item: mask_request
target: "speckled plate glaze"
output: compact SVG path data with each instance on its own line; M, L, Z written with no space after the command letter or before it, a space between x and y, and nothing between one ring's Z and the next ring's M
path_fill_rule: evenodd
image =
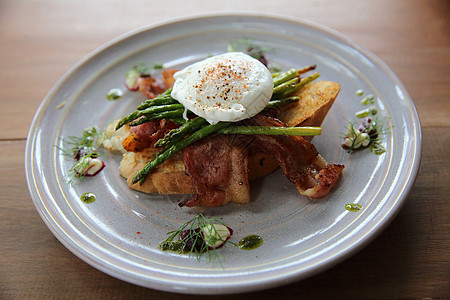
M400 81L382 61L340 34L316 24L275 15L203 15L161 23L137 30L113 40L85 58L70 70L47 95L36 114L28 136L25 161L29 189L37 210L54 235L73 253L96 268L120 279L146 287L179 293L220 294L244 292L275 287L308 277L332 266L353 254L380 233L399 211L412 186L419 167L421 144L420 124L414 105ZM109 103L104 96L112 88L123 88L124 74L134 65L144 62L150 64L164 62L166 67L179 68L210 55L226 52L228 42L243 37L250 38L259 45L273 49L267 54L268 60L286 68L317 64L322 79L339 82L342 86L341 93L323 124L323 134L312 141L328 162L345 164L344 175L338 186L325 198L313 201L299 195L292 184L278 171L252 184L252 203L242 206L230 204L223 207L205 210L180 208L176 205L183 196L148 195L129 190L117 170L122 155L108 153L103 157L107 167L96 177L68 185L64 176L73 162L65 158L55 146L60 144L60 138L80 134L87 127L95 125L102 129L110 122L134 110L144 98L136 93L126 92L121 100ZM193 258L160 251L157 247L168 231L175 229L200 211L218 218L234 229L233 242L249 234L261 235L265 243L254 251L244 251L230 245L220 249L223 265ZM363 108L355 94L358 88L375 95L380 116L392 130L385 140L386 153L379 156L365 150L349 155L340 146L341 134L356 111ZM85 192L94 192L98 198L93 204L84 204L78 197ZM346 203L359 203L364 208L356 213L345 210Z

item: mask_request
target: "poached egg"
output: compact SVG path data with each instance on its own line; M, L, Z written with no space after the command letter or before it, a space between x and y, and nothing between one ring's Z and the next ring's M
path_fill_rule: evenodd
M172 90L171 96L182 104L188 110L205 119L212 124L222 121L235 122L252 117L264 109L273 94L273 81L271 73L262 63L248 55L240 52L229 52L224 54L211 57L191 65L174 74L175 82Z

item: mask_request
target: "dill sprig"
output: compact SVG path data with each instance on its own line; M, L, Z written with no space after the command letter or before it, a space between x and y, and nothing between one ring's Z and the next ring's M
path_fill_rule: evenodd
M93 152L84 154L80 159L76 161L68 171L67 177L69 178L69 182L71 182L74 178L79 179L83 178L87 176L87 172L92 165L91 159L93 159L97 158L102 155L94 151Z
M223 258L216 250L228 242L228 238L232 234L230 229L229 236L223 237L215 225L217 224L227 227L224 223L214 218L207 218L202 214L198 214L192 219L186 222L177 229L173 231L168 232L168 237L159 243L158 247L164 251L170 250L182 254L186 254L190 256L194 255L199 261L204 254L209 262L219 262L222 266ZM207 231L207 237L205 234ZM219 244L219 246L214 245Z
M84 130L82 136L71 136L62 139L63 147L55 146L62 152L64 156L70 157L75 160L75 162L68 171L67 177L68 177L70 183L75 178L80 178L84 177L86 172L90 165L90 160L102 155L96 150L101 144L101 140L104 132L98 130L96 127L92 126Z
M357 123L350 121L345 134L343 134L344 141L342 145L347 151L349 153L369 148L371 152L377 155L380 155L386 152L386 150L383 144L383 136L390 133L390 128L385 128L384 124L375 117L365 117L357 129L355 126Z
M377 155L380 155L386 152L386 149L383 144L384 138L384 136L390 133L390 128L386 128L383 122L379 121L378 118L374 118L376 119L370 123L373 123L366 126L365 130L369 132L370 141L369 146L369 150L373 153ZM372 133L370 132L374 130L377 132L375 134L371 134Z
M101 134L95 126L87 128L83 131L83 135L81 137L77 136L70 136L65 139L62 139L64 148L59 148L63 151L63 155L70 156L78 160L79 159L80 151L84 150L87 152L91 152L97 148L101 144L98 138Z

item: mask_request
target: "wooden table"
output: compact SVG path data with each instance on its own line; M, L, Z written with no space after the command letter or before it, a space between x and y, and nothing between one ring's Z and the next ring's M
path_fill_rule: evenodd
M450 298L450 117L450 1L341 0L277 1L194 1L188 4L183 1L169 0L159 3L155 1L89 1L85 0L71 1L44 0L28 1L2 0L0 4L0 62L1 120L4 128L0 134L0 299L46 298L66 299L79 298L125 299L134 298L195 299L207 297L171 294L139 287L108 276L83 262L66 249L49 231L34 208L26 184L24 168L24 152L29 125L39 104L49 90L68 69L85 55L112 38L143 25L168 18L209 11L259 11L273 12L311 20L338 30L383 59L398 75L408 90L419 112L423 131L423 154L421 168L414 187L403 210L382 234L356 255L327 271L308 279L279 288L249 294L226 296L233 299L254 297L329 298L338 299L363 298L367 299L422 298Z

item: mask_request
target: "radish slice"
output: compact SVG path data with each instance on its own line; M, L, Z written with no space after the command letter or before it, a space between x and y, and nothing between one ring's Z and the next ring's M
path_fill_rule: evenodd
M215 249L220 247L224 245L226 241L230 238L231 234L229 228L223 225L219 224L209 224L201 228L203 234L204 240L207 246L212 248Z
M105 163L99 159L97 158L90 158L89 164L90 166L86 172L85 176L94 176L98 174L105 166Z
M136 91L139 89L138 80L139 76L140 78L140 73L135 69L134 68L132 69L126 73L125 85L128 90L131 91Z
M83 156L80 160L76 167L75 166L74 170L78 176L86 176L91 177L96 175L105 167L105 163L99 159L97 158L92 158L88 156Z

